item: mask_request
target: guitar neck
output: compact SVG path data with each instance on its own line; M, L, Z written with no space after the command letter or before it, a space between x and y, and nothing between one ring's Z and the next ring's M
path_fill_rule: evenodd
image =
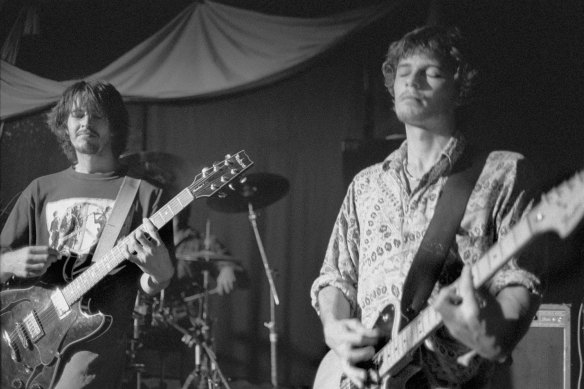
M393 371L410 352L414 350L435 330L443 323L440 316L430 305L420 313L378 352L373 359L374 363L379 367L378 371L381 376L398 373ZM531 221L533 217L538 218L538 213L532 212L513 227L507 235L489 249L471 268L474 288L482 286L489 279L524 246L534 237Z
M125 244L128 237L125 237L109 252L99 259L84 272L62 289L62 293L69 306L73 304L102 279L126 259L121 249ZM161 228L195 199L191 190L197 190L187 187L153 215L149 219L157 229ZM142 228L141 224L135 231Z

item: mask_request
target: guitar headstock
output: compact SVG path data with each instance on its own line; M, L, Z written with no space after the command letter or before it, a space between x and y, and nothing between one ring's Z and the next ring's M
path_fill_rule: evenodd
M542 196L541 202L530 212L531 224L536 230L541 232L549 230L553 230L562 238L566 237L578 226L584 215L584 169L566 181Z
M206 167L196 176L194 181L188 188L195 198L206 197L210 197L221 189L235 178L251 167L253 163L244 150L232 155L226 155L223 161L213 163L212 167Z

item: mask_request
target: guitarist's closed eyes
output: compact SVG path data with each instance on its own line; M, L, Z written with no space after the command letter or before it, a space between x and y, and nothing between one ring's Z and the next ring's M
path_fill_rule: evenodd
M312 302L322 321L326 344L332 349L321 364L314 385L315 389L360 387L453 388L478 388L487 383L493 364L505 359L527 329L540 301L542 287L539 274L520 268L513 254L527 241L511 230L531 208L534 194L531 190L533 173L521 154L504 151L483 152L468 144L464 135L456 125L456 111L471 98L478 72L470 62L463 38L458 30L439 27L423 27L407 34L400 40L391 44L382 68L386 85L392 97L397 118L405 124L406 141L383 161L361 171L352 180L335 223L321 271L311 290ZM488 251L487 260L479 261ZM460 275L460 281L450 285Z

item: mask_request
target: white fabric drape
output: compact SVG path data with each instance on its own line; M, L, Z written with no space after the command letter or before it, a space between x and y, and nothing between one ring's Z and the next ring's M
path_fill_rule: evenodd
M148 100L205 97L241 89L283 75L332 46L349 33L387 14L401 2L397 0L371 7L351 11L329 17L312 19L273 16L210 2L195 2L156 33L100 71L85 78L106 80L116 86L127 100ZM66 87L75 80L59 82L42 78L2 61L0 79L0 120L43 108L55 102Z

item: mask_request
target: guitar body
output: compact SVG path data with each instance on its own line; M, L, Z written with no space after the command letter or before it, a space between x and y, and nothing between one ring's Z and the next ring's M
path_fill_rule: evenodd
M72 305L68 311L59 317L50 296L56 291L39 284L39 285L24 289L7 290L0 292L0 318L2 331L0 349L2 360L1 389L17 388L28 389L48 389L54 386L61 374L60 362L73 350L75 344L97 337L108 329L112 318L99 313L89 314L80 301Z
M339 389L343 376L343 372L341 368L341 362L337 355L331 349L322 360L319 365L313 385L313 389Z
M356 388L343 373L340 359L331 349L325 356L319 366L312 389L352 389ZM409 379L421 369L418 366L411 364L411 358L406 359L398 366L393 370L398 374L383 377L381 384L370 384L365 387L368 389L403 389ZM381 346L393 338L401 326L401 322L395 320L396 316L396 309L393 304L389 304L379 315L374 327L380 329L385 336L380 340ZM372 364L364 368L377 369Z

